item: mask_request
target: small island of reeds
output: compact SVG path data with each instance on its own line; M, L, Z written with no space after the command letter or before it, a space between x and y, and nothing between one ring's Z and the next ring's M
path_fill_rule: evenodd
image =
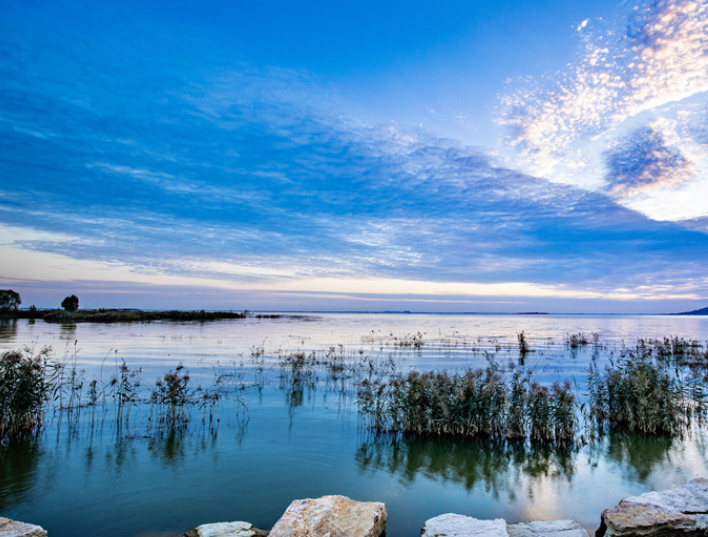
M35 319L47 322L72 324L77 323L118 323L164 321L211 321L253 318L260 319L272 319L284 317L279 314L268 314L232 311L178 310L158 310L160 311L133 309L85 309L73 311L58 309L31 309L24 310L20 309L0 312L0 318L9 319Z

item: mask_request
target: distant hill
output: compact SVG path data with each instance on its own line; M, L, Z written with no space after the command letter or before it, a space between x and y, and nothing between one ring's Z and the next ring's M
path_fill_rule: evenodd
M707 307L687 312L678 313L677 315L708 315L708 307Z

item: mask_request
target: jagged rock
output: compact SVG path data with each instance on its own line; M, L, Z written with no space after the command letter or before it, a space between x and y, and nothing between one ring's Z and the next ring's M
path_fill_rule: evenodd
M603 511L601 526L596 533L596 537L667 537L671 536L696 537L705 537L708 533L708 479L698 478L685 485L668 491L651 492L621 500L616 507Z
M42 527L17 521L2 517L0 517L0 537L47 537L47 532Z
M380 502L360 502L352 500L344 496L326 496L315 499L305 499L293 501L269 533L269 537L379 537L384 533L387 517L385 505Z
M268 535L268 532L255 528L248 522L236 521L234 522L227 522L207 524L202 525L184 534L184 537L264 537Z
M509 537L589 537L587 532L578 522L571 520L554 520L552 521L536 521L525 523L511 524L507 526L507 530Z
M481 520L470 517L457 514L448 513L433 518L426 521L425 525L421 531L421 537L508 537L506 522L502 519L486 520Z

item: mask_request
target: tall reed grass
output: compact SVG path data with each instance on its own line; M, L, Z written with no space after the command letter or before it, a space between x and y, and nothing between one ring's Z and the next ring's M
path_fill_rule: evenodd
M669 360L674 354L666 355L659 353L657 360L653 348L641 340L635 349L625 350L617 361L613 362L602 371L594 364L590 366L588 382L589 400L589 414L594 425L600 430L606 427L616 430L644 433L663 433L671 435L680 434L692 418L704 420L706 412L704 382L695 383L684 377L669 365ZM661 350L669 348L662 345Z
M38 431L41 427L44 419L45 407L52 393L57 371L50 366L48 359L51 349L43 348L37 352L33 352L29 347L18 350L6 351L0 358L0 438L4 436L15 436Z
M568 383L554 385L551 390L518 373L507 383L495 363L491 361L486 368L451 375L446 372L411 372L406 375L398 375L387 381L363 379L358 395L359 407L369 428L380 431L395 432L418 435L480 437L497 439L522 440L528 438L533 442L552 444L565 444L574 441L576 428L576 411L575 398Z

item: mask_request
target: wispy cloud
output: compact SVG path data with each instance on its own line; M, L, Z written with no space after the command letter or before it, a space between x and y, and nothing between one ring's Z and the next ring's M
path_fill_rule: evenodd
M659 0L641 2L630 10L623 21L585 21L577 28L583 44L576 63L543 80L517 80L501 98L497 120L508 128L509 140L529 171L556 181L569 183L595 190L607 189L623 203L633 207L634 194L644 193L642 210L651 216L675 220L699 216L690 211L687 215L676 209L670 214L659 206L677 199L676 189L653 196L651 204L646 203L646 195L651 183L696 191L705 180L706 159L704 121L708 99L708 4L703 0ZM639 138L646 133L651 133L645 149L638 149ZM617 162L623 159L622 170L619 188ZM665 146L657 155L657 144Z

